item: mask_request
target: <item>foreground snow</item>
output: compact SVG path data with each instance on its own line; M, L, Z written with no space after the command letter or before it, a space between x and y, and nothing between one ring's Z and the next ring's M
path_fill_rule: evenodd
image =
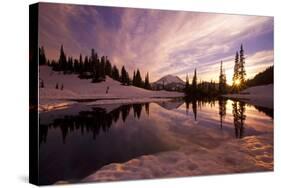
M272 136L271 134L263 136L254 136L246 137L241 140L233 140L225 143L214 149L201 146L188 145L177 151L164 152L156 155L148 155L137 158L124 163L115 163L107 165L95 173L82 180L86 182L91 181L108 181L141 179L156 178L179 177L186 176L204 175L221 174L239 172L253 172L273 170L273 158L272 153L273 149Z
M55 106L60 106L64 104L66 100L88 99L96 99L104 101L95 102L98 104L109 103L108 99L115 100L113 103L119 102L122 103L133 101L148 102L158 100L155 98L166 98L177 97L181 97L185 95L179 92L159 91L155 91L147 90L140 88L132 86L125 86L120 84L120 82L114 80L109 77L106 77L106 81L98 83L91 83L91 80L83 80L78 78L77 75L64 75L63 73L57 72L52 71L50 67L46 66L40 66L40 79L44 81L44 88L40 88L39 94L40 98L40 104L44 104L45 106L41 106L41 109L48 109L45 105L49 105L49 108L53 108ZM54 89L58 83L59 89ZM107 94L106 92L107 88L110 88ZM60 99L64 101L60 103ZM62 85L63 85L63 89L61 90ZM47 103L49 100L50 104Z
M232 94L224 95L225 97L230 98L244 100L249 103L255 105L263 107L271 108L272 110L273 106L273 84L268 84L270 85L266 85L251 87L246 89L241 92L246 94Z

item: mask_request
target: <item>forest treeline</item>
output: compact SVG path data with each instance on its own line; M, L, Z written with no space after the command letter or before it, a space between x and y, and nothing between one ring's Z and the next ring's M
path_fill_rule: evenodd
M271 66L269 67L265 70L255 75L255 77L251 79L249 79L246 81L246 85L249 87L261 85L273 84L274 74L274 68L275 67Z
M65 54L64 50L63 45L61 45L59 58L56 62L55 60L50 61L46 56L45 51L43 46L39 48L39 65L46 65L51 66L54 71L61 71L65 74L77 74L80 79L91 79L93 83L105 81L107 75L108 76L115 80L120 82L124 85L131 85L147 89L151 89L149 78L149 72L145 76L144 81L138 68L133 74L133 78L130 78L129 73L123 65L120 72L117 66L111 63L107 56L103 56L99 57L97 53L93 48L90 56L84 56L84 57L80 54L79 58L74 58Z
M46 56L43 46L39 48L39 65L50 65L54 71L60 71L66 74L77 74L80 79L90 79L93 83L105 81L107 75L108 76L124 85L131 85L146 89L152 89L149 79L149 73L146 73L144 81L143 80L139 69L133 71L133 78L130 77L128 72L123 65L120 71L117 66L111 63L107 56L103 56L99 57L97 53L94 49L91 49L91 55L83 57L80 53L79 58L72 58L71 56L67 56L64 51L63 45L61 45L59 59L50 61ZM185 86L181 89L177 88L177 91L183 92L188 96L197 97L212 96L216 96L229 93L237 93L248 87L273 83L273 65L264 71L259 73L252 79L246 79L245 58L243 46L241 43L239 52L237 51L235 55L232 85L228 85L227 83L225 71L223 67L223 61L220 62L219 75L219 82L212 81L202 81L198 82L198 77L196 68L195 68L191 84L187 73L186 77Z

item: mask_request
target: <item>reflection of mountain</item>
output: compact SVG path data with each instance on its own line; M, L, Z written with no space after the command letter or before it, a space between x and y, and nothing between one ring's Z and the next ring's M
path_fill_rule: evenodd
M171 110L179 108L184 102L183 100L171 100L173 101L169 101L155 102L158 104L162 107L168 110Z

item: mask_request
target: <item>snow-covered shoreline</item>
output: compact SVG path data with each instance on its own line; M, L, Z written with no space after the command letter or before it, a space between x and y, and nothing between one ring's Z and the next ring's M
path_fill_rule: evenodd
M126 98L128 99L125 98L121 99L109 99L111 100L105 99L92 99L92 101L88 102L83 102L84 105L108 105L117 104L121 105L126 104L130 104L154 102L161 102L170 101L174 99L175 98ZM53 99L41 99L40 101L39 108L39 112L46 112L50 111L63 109L65 108L69 108L73 105L79 102L74 101L76 100L74 99L69 100L63 99L64 100ZM86 100L91 100L89 99L88 99Z
M273 147L272 138L272 134L265 134L267 135L255 136L250 136L246 137L241 140L232 140L225 143L214 149L196 146L191 148L187 146L175 151L170 151L161 153L154 155L145 155L128 161L124 163L113 163L105 166L96 172L83 179L82 182L103 181L112 181L145 179L158 178L166 178L190 176L224 174L238 172L240 173L266 171L273 171L273 158L272 153Z
M224 174L236 172L243 173L250 172L273 171L273 157L272 155L273 145L270 141L272 137L272 133L267 135L246 137L241 140L232 140L225 143L214 149L211 149L197 146L190 148L187 146L175 151L169 151L153 155L145 155L138 158L132 159L124 163L113 163L105 166L96 172L83 179L82 182L97 181L112 181L145 179L158 178L185 177L190 176Z
M154 91L136 87L132 86L125 86L114 80L107 76L105 82L96 83L92 83L90 79L79 79L77 75L71 74L65 74L58 72L51 71L51 67L45 66L40 66L40 78L44 83L44 87L39 89L39 111L48 111L57 109L61 108L65 108L79 101L91 101L87 103L91 105L110 104L117 104L115 103L123 104L145 102L151 102L166 101L176 97L183 97L185 93L166 91Z
M244 101L250 104L262 107L273 109L273 84L268 84L270 85L266 85L251 87L241 92L246 94L233 94L223 95L224 97L232 99L236 99L242 101Z

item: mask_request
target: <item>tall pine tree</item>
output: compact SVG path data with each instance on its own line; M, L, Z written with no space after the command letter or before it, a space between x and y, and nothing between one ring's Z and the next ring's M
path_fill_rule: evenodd
M243 46L241 43L240 51L239 66L239 73L240 87L241 89L245 88L246 76L245 66L245 62L244 51Z
M237 92L238 91L238 87L240 86L238 86L240 82L239 79L239 55L237 51L235 57L234 72L232 80L233 82L232 87L234 92Z
M67 66L67 62L65 53L64 52L63 45L61 45L60 52L59 62L58 60L59 64L59 68L60 66L59 70L64 70L62 71L66 70Z
M128 75L127 71L126 71L124 66L122 66L121 73L121 82L124 86L125 85L129 82L128 81L127 75Z
M192 92L195 93L197 92L197 72L195 68L194 73L194 74L192 82Z
M120 80L120 76L118 68L114 65L112 71L112 78L115 80L119 81Z
M45 52L43 45L40 49L39 47L39 65L45 65L47 63L47 59L45 53Z
M145 78L145 82L144 87L146 89L151 89L151 86L149 82L149 74L147 73Z
M143 83L139 69L137 69L137 72L135 78L135 83L136 81L135 86L140 87L144 86L143 85Z
M110 77L112 77L112 66L110 62L107 58L106 56L105 72L105 74L109 76Z
M190 91L190 87L188 74L187 73L186 78L185 88L185 92L187 95Z
M224 94L226 91L226 76L223 69L223 63L221 60L220 68L219 83L219 92L220 94Z

